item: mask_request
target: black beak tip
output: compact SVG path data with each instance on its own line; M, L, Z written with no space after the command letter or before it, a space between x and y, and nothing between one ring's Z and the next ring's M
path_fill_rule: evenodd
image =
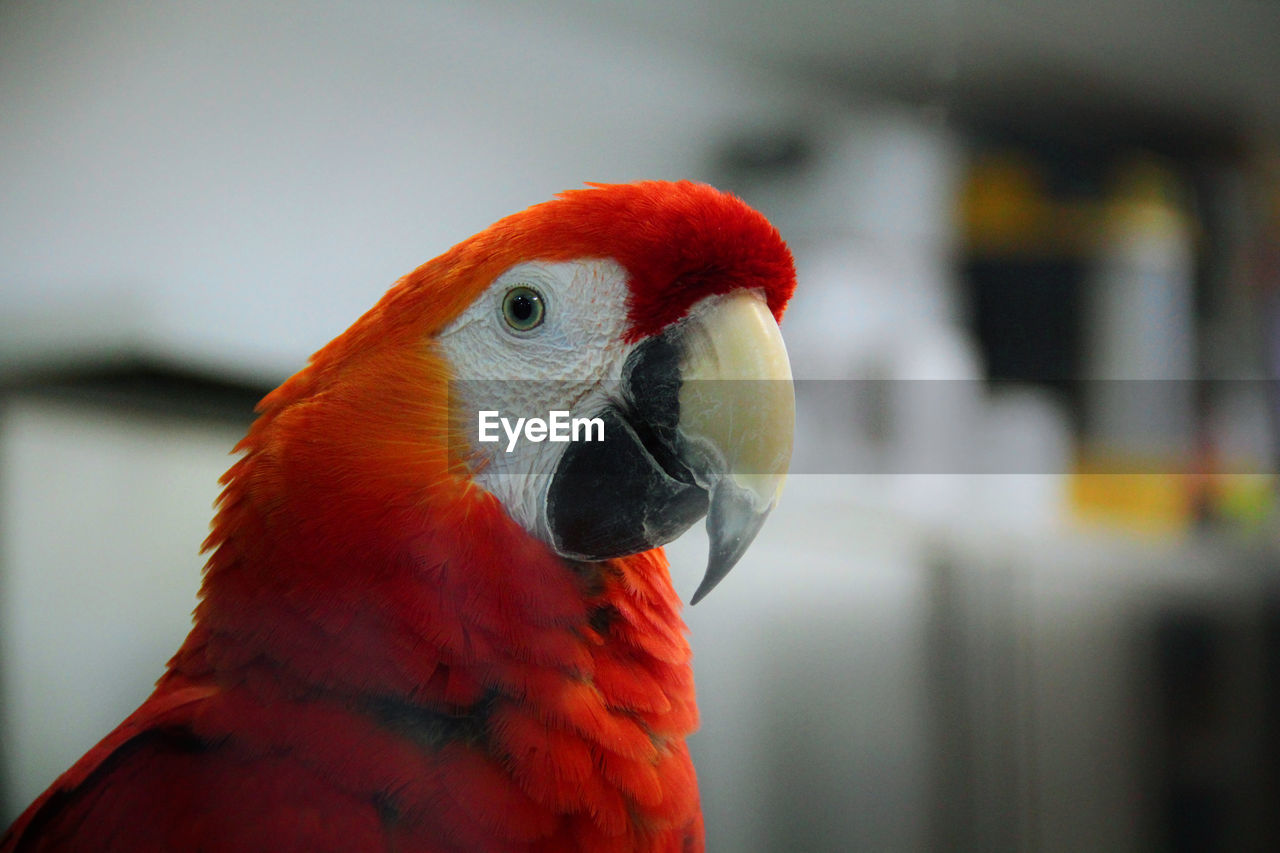
M690 600L690 606L695 605L714 589L729 573L745 551L750 542L750 536L745 541L738 543L738 547L726 549L722 547L718 548L717 543L713 540L708 566L700 583Z
M710 548L708 565L703 578L690 600L690 606L695 605L723 580L744 554L760 530L772 507L763 511L757 510L747 492L722 479L713 489L707 520Z
M715 579L708 573L703 579L690 600L690 606L698 604L719 582L723 577Z

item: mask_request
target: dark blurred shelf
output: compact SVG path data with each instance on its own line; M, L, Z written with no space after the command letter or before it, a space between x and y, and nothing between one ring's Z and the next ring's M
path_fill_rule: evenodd
M46 371L35 370L16 377L10 376L0 386L0 394L35 395L147 412L156 415L249 423L253 419L255 405L271 388L188 370L154 361L138 361L101 367L72 368Z

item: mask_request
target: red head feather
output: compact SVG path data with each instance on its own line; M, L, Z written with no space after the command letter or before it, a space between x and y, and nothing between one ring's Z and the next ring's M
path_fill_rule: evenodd
M554 199L506 217L405 276L350 331L317 355L317 360L341 356L350 337L364 341L375 328L382 334L394 327L422 340L445 326L479 295L495 277L518 263L537 260L551 262L612 257L629 273L631 336L633 340L659 331L703 297L740 288L762 289L775 318L779 320L796 284L792 257L778 232L763 216L732 195L700 183L651 181L617 185L593 184L584 189L566 191Z

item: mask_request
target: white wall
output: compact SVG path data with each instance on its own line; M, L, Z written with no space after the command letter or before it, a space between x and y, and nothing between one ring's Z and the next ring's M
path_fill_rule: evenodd
M0 411L0 701L0 823L6 824L59 775L143 701L190 628L203 561L198 549L207 533L219 477L232 461L229 452L244 428L219 422L165 417L93 404L32 396L9 397Z
M706 176L709 154L721 135L808 96L691 49L677 50L592 23L588 15L564 19L538 5L390 1L293 4L170 2L49 3L21 0L0 6L0 229L0 361L103 352L122 345L259 376L285 375L373 303L394 279L496 219L582 182Z

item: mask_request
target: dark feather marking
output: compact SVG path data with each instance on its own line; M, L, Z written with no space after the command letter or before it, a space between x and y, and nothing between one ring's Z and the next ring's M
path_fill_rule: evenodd
M583 594L589 598L598 597L604 593L606 575L614 571L604 562L581 560L576 560L565 558L563 562L575 576L583 582Z
M604 604L596 607L591 610L588 617L588 623L592 629L602 637L606 637L612 624L620 615L617 609L611 604Z
M401 810L391 794L375 794L373 800L374 806L381 824L387 831L387 853L396 853L400 845L396 843L396 835L395 828L402 818Z
M396 698L388 697L371 697L361 701L360 708L383 726L421 746L434 751L453 741L473 746L487 746L487 727L488 718L499 694L492 690L463 713L453 713L432 709Z

